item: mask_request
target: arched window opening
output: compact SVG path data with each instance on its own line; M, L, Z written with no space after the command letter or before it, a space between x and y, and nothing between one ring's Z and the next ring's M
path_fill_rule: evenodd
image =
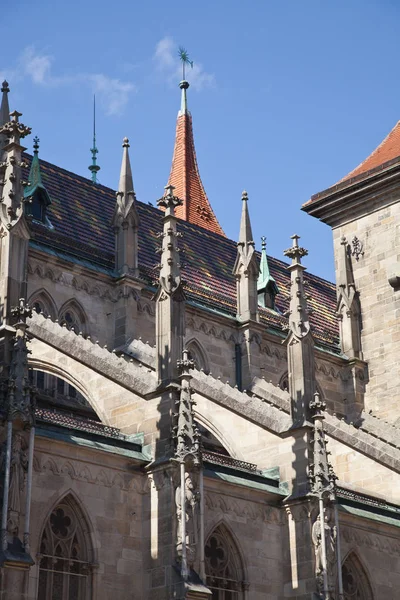
M39 565L39 579L37 600L88 600L90 591L90 573L89 553L79 517L73 501L65 498L52 512L45 526L40 544Z
M47 318L49 316L54 319L57 315L57 312L53 301L51 297L46 290L42 289L43 290L36 291L29 299L28 303L32 308L37 313L42 315Z
M46 408L68 410L73 411L76 415L99 421L98 417L88 401L73 385L61 378L37 369L30 369L29 372L30 383L37 389L37 404L39 408Z
M241 600L246 585L243 579L243 571L239 554L237 548L230 535L224 526L218 526L209 537L205 547L205 555L206 577L207 584L212 593L212 600Z
M86 318L84 313L77 302L73 300L74 301L70 301L61 308L59 316L59 322L61 326L64 326L71 331L74 331L77 335L81 332L86 335Z
M346 559L342 567L343 588L344 594L344 600L373 600L373 596L366 572L365 571L356 555L352 552Z
M189 359L193 360L196 370L202 370L206 373L209 373L209 369L208 360L206 354L204 350L197 340L193 339L187 343L186 347L188 351L188 355Z
M74 311L69 309L62 313L60 321L60 325L65 325L69 330L74 331L78 335L81 330L81 325L80 321L78 317Z

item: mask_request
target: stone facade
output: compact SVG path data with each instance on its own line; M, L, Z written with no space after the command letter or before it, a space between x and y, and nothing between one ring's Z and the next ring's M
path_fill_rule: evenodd
M258 266L245 193L236 261L229 266L237 286L237 313L214 309L212 292L203 304L190 301L179 256L181 223L174 210L182 204L170 185L159 203L166 211L159 216L160 269L157 281L151 283L142 276L139 238L140 226L126 139L114 216L110 227L115 238L115 270L41 242L28 208L45 193L40 177L30 181L40 195L23 193L28 209L15 200L23 188L20 139L29 132L14 113L0 128L2 184L1 245L2 328L0 333L1 365L1 515L0 600L67 600L189 599L248 600L396 600L400 586L400 449L398 419L399 292L394 281L398 273L399 201L383 174L372 203L365 202L370 192L357 187L359 201L344 210L344 187L313 199L307 210L333 226L342 348L326 347L312 329L302 260L306 253L295 236L286 255L289 259L287 332L272 326L273 318L284 320L272 301L258 305ZM338 206L331 214L327 199L333 197ZM3 86L3 116L9 86ZM264 247L264 280L269 271ZM185 118L189 118L184 84Z

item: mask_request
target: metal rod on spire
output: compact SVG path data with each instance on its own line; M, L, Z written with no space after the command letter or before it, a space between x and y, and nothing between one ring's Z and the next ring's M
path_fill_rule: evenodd
M187 50L181 46L178 50L178 54L180 59L182 63L182 79L185 80L185 66L189 64L192 69L193 67L193 61L190 60L189 57Z
M100 165L97 165L97 160L96 156L98 152L96 145L96 109L95 96L94 94L93 111L93 146L90 150L92 154L92 164L87 168L91 171L92 177L92 182L96 184L98 183L97 178L97 174L100 169Z

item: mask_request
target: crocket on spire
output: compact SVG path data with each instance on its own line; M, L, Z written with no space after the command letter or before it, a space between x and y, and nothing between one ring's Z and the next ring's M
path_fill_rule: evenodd
M210 204L200 177L196 156L191 115L187 108L187 90L189 86L188 81L182 80L179 85L181 92L181 108L178 114L176 129L175 145L171 169L168 184L174 186L176 195L183 201L182 205L177 207L175 214L179 218L202 227L220 235L225 235L218 221Z

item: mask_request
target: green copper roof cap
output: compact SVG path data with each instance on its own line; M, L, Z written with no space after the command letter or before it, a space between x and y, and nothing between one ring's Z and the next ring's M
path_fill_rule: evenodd
M39 138L36 136L34 139L33 149L34 149L28 180L29 185L25 187L24 193L24 197L32 197L37 191L41 191L41 196L47 206L51 204L50 197L42 181L40 168L40 164L38 156L39 146Z
M268 288L276 295L279 291L278 287L273 277L270 273L266 251L266 237L262 235L262 247L260 265L260 271L257 283L257 291L259 292L264 290Z

